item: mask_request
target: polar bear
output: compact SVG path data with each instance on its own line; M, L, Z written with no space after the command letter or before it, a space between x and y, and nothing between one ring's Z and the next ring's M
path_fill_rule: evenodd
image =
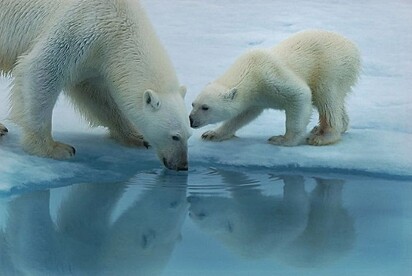
M160 275L169 261L175 247L181 241L181 229L187 216L188 204L186 198L187 174L177 176L170 174L151 175L138 174L130 180L111 183L88 183L76 184L66 188L31 192L14 198L6 203L7 216L4 225L0 225L0 275ZM152 185L137 196L131 198L129 192L141 183L141 177L148 179ZM178 185L163 185L172 182Z
M262 258L281 248L286 244L293 241L304 231L309 211L309 199L305 190L304 177L297 175L284 175L274 176L274 179L283 179L283 193L279 195L265 195L257 185L242 185L246 183L256 183L260 182L240 172L220 170L216 172L222 176L223 184L229 188L230 197L216 196L190 196L188 200L190 204L189 217L201 230L220 241L226 246L242 256L250 258Z
M147 146L147 142L156 149L160 160L170 169L187 169L187 141L190 135L190 126L184 102L185 87L179 85L174 69L168 56L138 0L80 0L76 1L54 0L5 0L0 2L0 69L2 73L14 77L11 93L11 119L22 127L22 146L30 154L58 159L68 159L76 153L72 146L55 141L52 137L52 111L61 90L73 101L74 105L92 126L104 126L108 128L111 136L124 144L138 146Z
M340 140L341 134L347 130L349 121L345 106L345 97L357 81L360 70L360 55L358 49L352 42L338 34L332 32L320 30L309 30L298 33L271 49L258 49L252 50L243 55L220 77L205 87L192 104L193 108L190 115L191 127L196 128L209 124L225 121L222 126L212 131L205 132L201 137L206 140L221 141L234 137L236 131L257 117L263 110L268 108L285 110L286 116L286 131L285 135L270 137L269 142L276 145L293 146L300 144L307 138L307 142L312 145L325 145L334 143ZM306 128L310 120L313 104L319 112L319 123L307 137Z
M273 187L277 185L279 180L284 183L282 195L266 195L263 187L259 187L258 181L242 173L225 171L218 171L230 193L229 197L204 195L190 196L188 200L190 204L189 217L201 231L216 239L236 254L246 258L273 258L284 263L298 267L319 267L331 264L348 254L353 247L356 238L353 218L343 204L342 195L345 181L338 179L327 179L314 177L315 183L307 183L310 178L299 175L270 174L270 179L275 180ZM245 183L258 183L249 187ZM315 184L314 188L310 187Z

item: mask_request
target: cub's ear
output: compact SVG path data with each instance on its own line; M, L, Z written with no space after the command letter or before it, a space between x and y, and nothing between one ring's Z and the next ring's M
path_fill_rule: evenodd
M183 85L179 87L179 93L181 94L182 98L186 98L185 97L187 90L186 86Z
M231 89L227 92L225 93L224 98L226 100L232 100L236 97L237 93L237 88L233 88Z
M161 104L161 102L157 94L152 90L149 89L144 92L143 100L144 98L144 103L145 107L149 107L153 109L153 110L157 110L160 108Z

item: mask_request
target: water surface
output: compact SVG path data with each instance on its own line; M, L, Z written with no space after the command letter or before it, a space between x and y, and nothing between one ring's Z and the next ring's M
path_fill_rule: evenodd
M218 169L199 166L193 168L187 173L175 173L158 170L137 171L132 178L117 181L85 183L77 180L70 184L50 183L50 188L40 185L36 189L27 187L0 197L0 275L410 275L412 268L412 181L326 173L310 173L229 167Z

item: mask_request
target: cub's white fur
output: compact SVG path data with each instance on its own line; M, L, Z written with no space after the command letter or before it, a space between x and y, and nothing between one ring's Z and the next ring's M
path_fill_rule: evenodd
M59 94L62 89L91 125L107 126L112 137L126 144L140 146L146 143L143 138L156 148L159 157L168 168L177 169L187 169L187 140L190 135L190 128L183 98L185 91L184 87L180 87L170 60L155 33L138 0L2 0L0 4L0 70L5 74L11 74L14 78L11 94L11 118L22 127L23 133L22 143L25 150L31 154L58 159L65 159L73 156L75 152L73 147L53 140L51 131L52 111Z
M312 130L306 141L311 145L323 145L335 143L347 129L349 120L345 108L345 97L357 81L360 69L360 56L357 47L347 39L336 33L319 30L311 30L299 33L284 41L272 49L260 49L252 50L243 55L220 77L206 87L193 103L193 109L190 115L191 124L194 128L221 121L225 121L222 126L215 130L204 133L202 137L207 140L220 141L232 138L237 130L256 118L263 110L268 108L285 110L286 116L286 131L285 135L270 137L269 142L276 145L293 146L302 143L307 136L306 129L310 119L313 104L319 111L319 125Z

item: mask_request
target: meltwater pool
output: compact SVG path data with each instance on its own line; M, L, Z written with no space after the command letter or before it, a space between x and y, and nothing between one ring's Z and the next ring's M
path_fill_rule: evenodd
M410 275L412 268L412 181L403 179L377 178L371 176L291 171L276 171L269 169L230 167L218 168L194 167L187 173L176 173L149 169L137 172L130 179L108 182L103 180L90 183L52 183L48 189L45 185L13 191L0 196L0 275Z

